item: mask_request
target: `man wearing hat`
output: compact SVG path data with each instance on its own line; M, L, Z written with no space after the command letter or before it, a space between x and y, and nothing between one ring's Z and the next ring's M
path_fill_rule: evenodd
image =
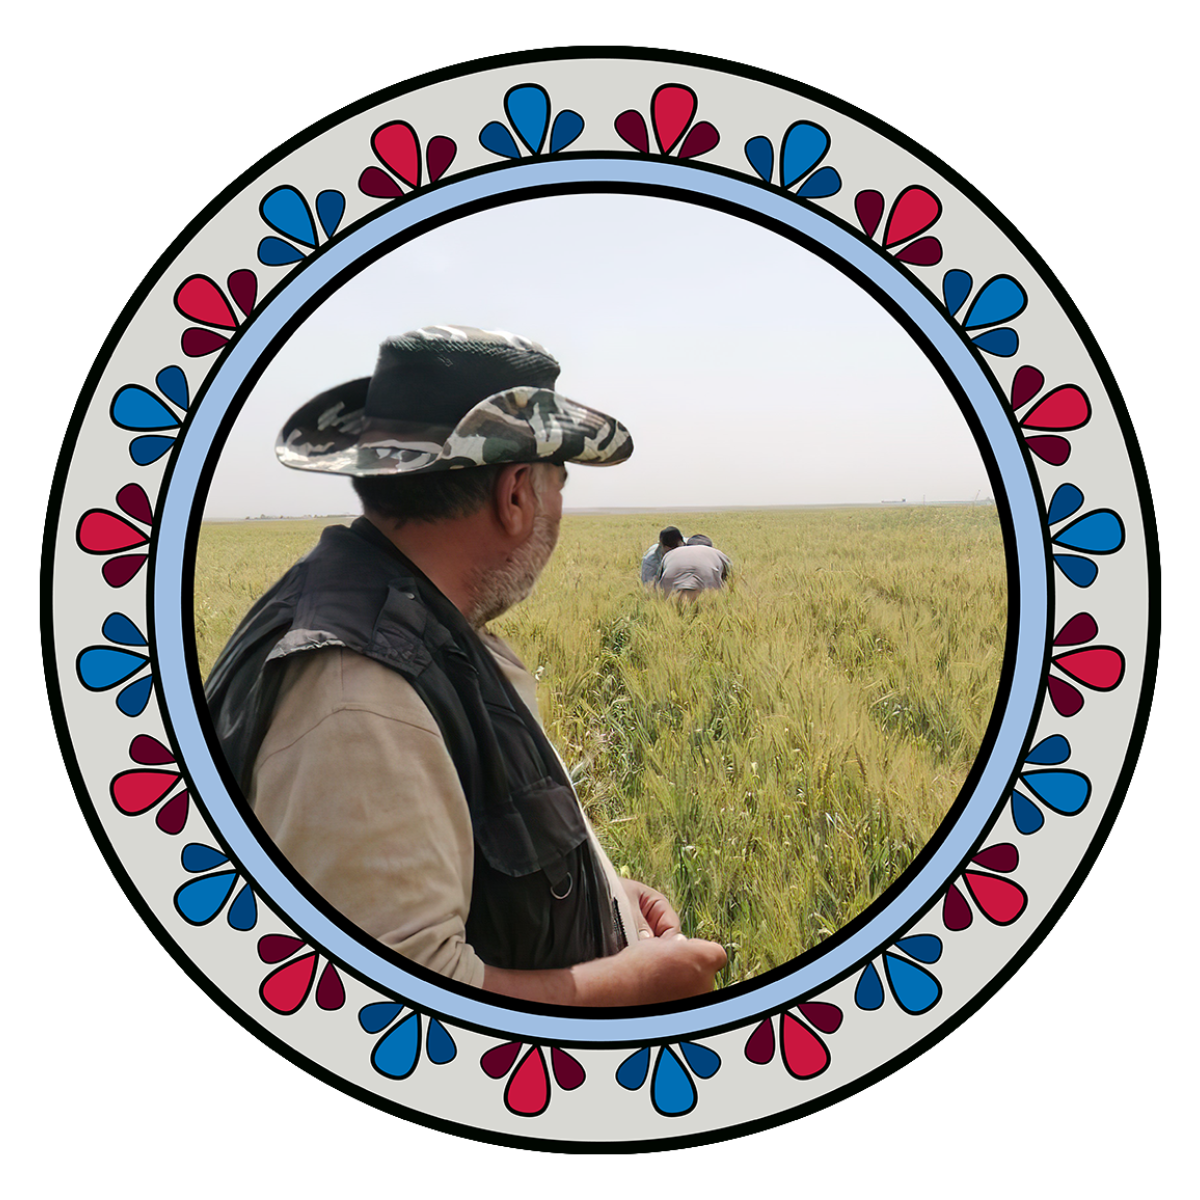
M365 516L325 530L317 547L257 602L221 653L205 686L210 713L226 759L263 828L295 871L342 916L407 960L454 981L530 1001L594 1006L659 1003L707 992L726 957L720 946L681 935L679 917L661 893L618 876L594 837L562 764L538 722L534 682L512 650L485 626L528 594L556 544L567 464L612 465L630 457L633 441L621 423L554 391L560 365L538 344L513 334L434 325L384 342L374 374L325 392L296 412L281 433L275 452L288 467L351 475Z

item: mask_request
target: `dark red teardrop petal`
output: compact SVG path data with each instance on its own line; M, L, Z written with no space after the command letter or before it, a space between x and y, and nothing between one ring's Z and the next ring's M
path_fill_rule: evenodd
M960 931L970 926L973 916L970 907L955 884L951 884L946 894L943 904L942 917L944 926L951 931Z
M989 870L1005 873L1009 873L1017 867L1019 860L1019 854L1016 846L1010 843L1001 843L989 847L980 852L973 857L973 862Z
M1054 646L1072 646L1091 640L1098 634L1098 626L1090 613L1083 612L1075 615L1060 629L1053 642Z
M436 182L452 163L456 155L457 150L456 143L450 138L442 136L436 136L429 141L426 152L426 160L430 182Z
M717 130L711 123L702 121L696 124L688 133L679 152L679 158L684 159L695 157L708 152L719 143L719 134Z
M402 190L397 182L378 167L370 166L363 171L358 182L359 190L365 194L376 198L387 199L394 198L402 194Z
M834 1004L823 1002L800 1003L797 1007L802 1015L819 1030L824 1033L834 1033L839 1028L843 1018L843 1014L841 1008Z
M227 343L228 339L209 330L197 328L190 328L185 330L181 338L181 346L183 353L189 357L202 357L214 352Z
M762 1021L747 1040L744 1051L746 1059L760 1065L770 1062L775 1052L775 1038L771 1019L767 1018Z
M572 1090L578 1087L584 1082L586 1077L583 1066L570 1055L558 1047L551 1047L551 1063L555 1081L565 1090Z
M133 482L124 486L116 495L116 501L119 507L128 515L146 524L151 524L153 517L152 509L145 491L138 485Z
M132 741L129 748L129 755L132 760L143 765L160 765L175 762L173 754L169 749L156 739L149 735L138 735Z
M249 316L254 306L257 293L257 281L254 272L247 269L242 269L232 273L227 280L230 294L243 314Z
M1011 389L1011 401L1014 409L1020 408L1035 396L1044 383L1044 377L1041 371L1034 367L1026 365L1019 368L1014 376Z
M1061 716L1070 717L1079 712L1084 703L1082 694L1070 684L1051 675L1048 679L1048 692L1054 708Z
M130 581L147 561L147 555L130 555L112 559L105 563L101 570L102 577L109 586L116 588L122 587Z
M628 144L643 153L649 153L648 131L642 114L636 110L631 109L622 113L615 119L614 126L619 136Z
M1051 465L1058 466L1066 462L1070 455L1070 444L1067 439L1057 436L1040 436L1027 438L1025 442L1032 453Z
M189 809L189 792L184 790L172 798L163 805L157 813L155 823L160 830L170 835L175 835L182 831L186 823Z
M260 959L269 963L278 962L288 957L306 944L303 940L289 935L277 935L264 935L259 941L257 948Z
M864 190L855 196L855 212L861 226L869 238L873 236L882 218L884 207L884 200L882 194L873 190Z
M481 1057L480 1064L485 1073L493 1079L503 1077L511 1067L521 1049L521 1042L509 1042L485 1052Z
M345 1004L345 993L344 986L337 971L332 962L327 962L318 981L316 992L316 1001L319 1008L328 1011L340 1009Z
M934 265L941 261L942 255L942 245L937 237L923 237L905 247L895 254L896 259L911 265Z

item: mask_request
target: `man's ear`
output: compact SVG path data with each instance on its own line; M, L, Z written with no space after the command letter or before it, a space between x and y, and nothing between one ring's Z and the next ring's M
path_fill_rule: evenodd
M528 463L505 465L497 475L493 493L493 510L497 520L506 534L515 541L523 542L532 531L536 516L537 498L533 484L533 465Z

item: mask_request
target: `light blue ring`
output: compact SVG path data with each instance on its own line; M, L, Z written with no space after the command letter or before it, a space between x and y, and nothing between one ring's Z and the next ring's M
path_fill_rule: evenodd
M1049 598L1041 512L1024 458L993 384L942 309L891 260L791 196L713 172L647 159L579 159L529 160L413 195L340 240L272 292L212 377L180 445L159 518L152 603L158 677L184 763L205 808L258 890L313 942L343 963L417 1007L527 1041L624 1045L680 1039L782 1008L892 943L953 874L992 816L1019 758L1042 685ZM977 417L994 456L1012 520L1020 601L1014 667L1007 705L992 749L954 827L913 878L866 924L830 950L771 983L685 1011L653 1016L553 1017L514 1010L458 994L413 975L338 928L295 888L263 848L228 794L201 730L187 675L185 649L194 635L182 626L183 554L190 515L201 473L222 420L247 373L302 304L374 248L416 224L478 200L518 194L531 187L571 184L657 185L724 201L791 227L826 248L890 297L915 323L958 382Z

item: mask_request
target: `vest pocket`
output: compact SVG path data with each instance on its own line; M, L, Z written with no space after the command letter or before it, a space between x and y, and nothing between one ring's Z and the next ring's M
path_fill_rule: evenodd
M565 897L574 852L587 838L586 827L578 802L569 788L545 777L528 786L512 791L507 805L494 805L485 817L482 829L476 829L476 839L489 865L503 874L516 877L543 871L553 891Z
M484 963L518 969L564 968L610 952L605 924L612 925L607 913L608 891L595 862L582 813L571 789L547 777L512 792L505 806L493 805L481 829L476 829L476 868L466 936Z

